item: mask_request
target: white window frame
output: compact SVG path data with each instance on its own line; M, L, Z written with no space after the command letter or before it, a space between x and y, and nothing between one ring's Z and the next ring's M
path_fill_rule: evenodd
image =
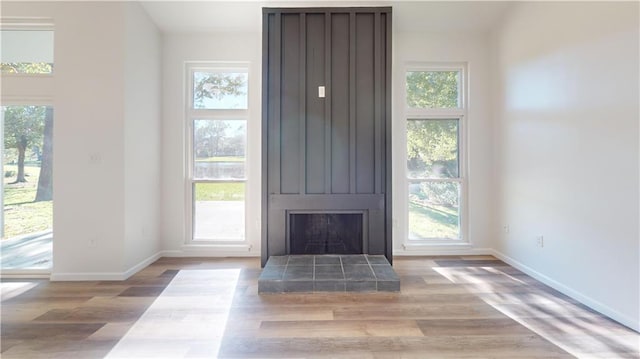
M52 73L41 74L7 73L0 73L0 82L4 82L0 94L0 102L2 106L51 106L54 110L54 122L55 120L55 108L53 86L51 86L55 73L55 31L53 19L11 18L0 19L0 29L5 30L49 30L54 31L54 69ZM55 250L52 254L52 267L45 269L0 269L0 275L38 277L49 278L56 259ZM0 123L0 143L4 144L4 118ZM0 184L0 197L4 197L4 184ZM0 226L4 229L4 213L0 217ZM53 220L55 226L56 214L56 207L54 203L53 214ZM0 158L4 158L4 145L0 150ZM0 198L0 206L4 209L4 198Z
M250 158L248 147L250 140L249 127L251 102L250 98L252 75L250 71L250 62L186 62L185 67L185 115L184 119L185 129L186 158L185 173L185 239L185 245L225 245L234 246L248 244L248 207L247 203L250 178L249 168ZM214 120L245 121L246 125L245 150L245 179L194 179L193 129L194 120ZM238 239L221 238L217 239L194 239L195 215L194 185L198 183L231 183L233 182L244 183L244 238ZM193 80L195 72L208 72L247 73L248 79L247 92L247 109L195 109L193 105Z
M54 32L54 55L52 73L36 73L32 74L24 73L3 73L2 76L9 78L36 78L40 77L49 78L53 78L55 71L55 32L53 20L44 18L42 19L33 18L26 19L19 18L15 19L0 19L0 30L5 31L50 31Z
M402 126L403 145L402 150L402 165L403 171L401 192L403 205L403 223L404 241L403 245L405 249L417 249L427 246L452 246L469 245L467 211L468 207L467 182L468 167L467 162L467 123L468 119L467 112L468 105L467 98L468 90L467 63L433 63L421 62L419 63L407 63L403 69L402 88L403 117ZM410 179L407 165L408 156L407 149L407 125L410 120L441 120L444 119L458 119L458 157L459 173L457 178L427 179ZM459 203L459 239L438 238L409 239L409 183L424 182L456 182L460 184ZM406 73L416 71L460 71L460 80L458 84L459 108L434 109L428 108L410 108L407 103L406 82Z

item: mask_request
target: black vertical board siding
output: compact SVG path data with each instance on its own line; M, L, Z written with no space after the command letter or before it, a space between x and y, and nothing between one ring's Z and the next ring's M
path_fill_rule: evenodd
M280 34L280 14L275 14L269 17L269 37L268 68L269 70L267 88L268 86L268 111L269 115L268 124L269 128L267 141L269 150L268 159L268 168L269 194L281 193L280 178L280 112L281 98L280 93L281 89L280 84L281 61L280 52L281 47Z
M385 182L384 186L385 190L385 255L391 265L393 263L393 252L392 237L393 227L392 204L392 111L392 107L391 103L392 93L391 68L392 64L392 38L391 34L392 24L392 18L391 13L385 13L383 25L384 27L385 70L385 97L384 101L385 107L385 155L384 159L385 171Z
M306 19L306 70L306 86L307 90L306 99L306 194L320 194L325 192L325 99L318 97L318 86L325 86L325 39L325 14L307 14Z
M300 98L305 100L299 101L299 113L298 117L299 125L299 135L298 133L299 149L300 153L298 155L299 161L298 165L299 181L299 189L301 194L306 193L306 155L307 151L306 146L306 80L306 14L304 13L299 14L300 19L299 24L299 41L300 39L299 54L300 64L305 66L299 66L299 84Z
M383 89L382 85L383 71L383 60L381 46L381 14L376 12L374 22L374 55L373 59L374 63L374 177L375 193L379 194L384 193L382 189L382 167L384 163L382 160L383 145L382 132L383 122L382 109Z
M325 72L324 77L325 92L324 105L325 105L324 112L324 136L325 142L324 151L325 149L324 158L325 162L324 167L324 194L331 194L332 165L331 167L332 153L332 138L331 134L333 122L331 114L332 108L332 93L333 89L331 73L332 73L332 60L331 62L332 51L331 42L332 38L331 34L332 26L332 14L328 11L325 15L325 34L324 38L325 42L324 49L325 49L324 56L324 68Z
M375 156L374 137L374 56L374 15L369 13L356 14L356 17L356 115L356 194L367 194L374 193L374 160Z
M300 94L300 70L300 60L299 51L300 47L299 26L299 14L282 14L282 66L285 70L281 72L282 80L281 92L282 96L280 153L281 163L281 193L292 194L301 193L299 185L299 160L300 152L299 133L300 119L299 104L302 98Z
M281 74L282 70L281 65L281 14L275 13L270 27L272 30L270 34L269 65L269 101L270 115L269 124L271 129L268 137L270 151L268 164L269 168L270 194L277 194L281 193L280 149L281 137L281 106L282 102L281 89ZM267 236L273 238L285 238L281 234L283 229L279 226L280 222L269 208L267 227L268 227ZM267 250L270 255L281 253L285 244L278 241L273 241L263 244L268 246ZM262 258L266 262L267 259Z
M390 147L390 142L387 144L386 133L386 121L384 121L387 115L387 105L385 97L386 92L390 92L391 88L387 88L387 74L385 70L387 67L387 40L386 33L387 29L386 24L387 18L386 14L381 14L380 28L376 30L380 35L379 41L381 52L379 60L380 60L381 66L380 79L381 95L379 99L380 109L380 117L381 132L380 137L384 146L378 150L381 156L380 162L385 167L381 167L380 181L381 193L386 193L386 170L388 166L387 159L386 147Z
M349 31L349 14L333 14L332 19L331 44L332 48L331 55L331 98L332 102L331 113L332 124L331 129L331 193L338 194L349 193L350 187L349 177L350 173L349 165L350 155L350 147L349 118L350 111L349 100L349 36L345 36Z
M350 13L349 28L349 152L349 164L350 174L349 172L350 188L349 193L354 194L356 193L356 139L356 12Z
M270 45L269 36L270 32L269 27L270 22L269 18L274 16L263 12L262 58L262 82L263 86L262 97L262 118L261 129L262 135L261 152L261 171L263 179L261 186L261 252L261 265L264 266L269 256L268 247L266 240L268 237L268 199L269 190L268 173L269 169L268 164L269 146L268 141L269 125L269 89L264 87L269 85L269 76L270 72L269 63L269 49Z

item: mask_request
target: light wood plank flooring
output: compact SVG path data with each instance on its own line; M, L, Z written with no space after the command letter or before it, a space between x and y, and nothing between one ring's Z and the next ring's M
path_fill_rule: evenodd
M395 257L394 268L401 279L401 293L365 293L257 294L257 279L260 273L259 259L162 258L128 280L119 282L51 282L44 280L2 280L1 358L316 358L639 358L640 335L606 318L490 256L467 257Z

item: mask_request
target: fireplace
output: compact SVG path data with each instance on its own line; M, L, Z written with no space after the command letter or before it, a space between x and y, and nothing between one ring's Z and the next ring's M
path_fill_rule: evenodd
M290 254L364 254L363 243L365 227L364 212L353 213L319 212L305 213L289 212L289 229L288 238Z
M391 100L391 7L339 7L335 8L263 8L262 129L262 238L261 257L263 267L271 256L281 256L299 253L383 255L392 262Z

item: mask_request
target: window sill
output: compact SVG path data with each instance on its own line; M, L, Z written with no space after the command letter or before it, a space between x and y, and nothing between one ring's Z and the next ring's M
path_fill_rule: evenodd
M51 269L15 269L0 269L0 279L49 279L51 275Z
M239 241L238 243L222 242L217 243L213 241L191 241L183 245L183 249L192 248L196 249L201 248L218 248L233 249L250 250L252 246L244 241Z
M182 246L183 253L188 254L211 255L224 255L231 254L240 255L238 254L249 255L252 253L252 245L245 243L229 244L231 243L218 243L206 242L204 243L190 242Z
M404 250L408 251L417 250L415 251L429 250L452 249L469 249L474 247L469 242L463 242L458 240L458 241L445 242L441 241L418 241L414 243L410 243L406 242L402 245Z
M468 242L459 241L452 243L444 243L441 241L434 242L423 241L415 243L402 243L401 247L394 250L394 256L440 256L483 255L490 254L489 250L485 248L478 248Z

